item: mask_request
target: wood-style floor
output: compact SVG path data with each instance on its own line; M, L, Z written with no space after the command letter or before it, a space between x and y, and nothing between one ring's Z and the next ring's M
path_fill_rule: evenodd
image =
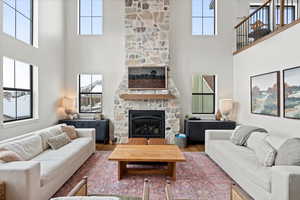
M180 149L184 152L203 152L205 150L205 146L203 145L189 145L188 147ZM113 151L116 146L117 145L109 144L96 144L96 149L99 151Z

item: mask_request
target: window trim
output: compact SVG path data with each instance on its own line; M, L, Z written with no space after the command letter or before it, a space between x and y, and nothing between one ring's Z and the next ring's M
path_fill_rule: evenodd
M193 111L192 109L192 114L215 114L216 112L216 75L211 75L209 76L213 76L214 86L213 91L215 92L211 93L192 93L192 97L195 96L213 96L213 112L193 112ZM204 106L202 103L202 109L203 111L203 106ZM204 76L203 74L202 76Z
M205 0L201 0L202 4L202 15L200 16L194 16L192 11L192 21L191 19L192 25L192 36L198 36L209 37L213 37L217 35L217 15L216 17L217 11L216 13L217 5L217 0L211 0L214 1L214 15L212 16L204 16L203 13L203 1ZM204 20L202 19L213 19L214 21L213 29L213 34L204 34L204 28L203 24ZM197 19L195 18L201 19L202 25L201 23L202 27L202 32L199 34L194 34L193 31L193 19ZM193 3L192 5L192 10L193 8Z
M79 13L78 20L78 34L81 36L102 36L103 34L103 18L104 20L103 11L104 11L103 6L104 3L103 0L101 0L102 2L102 15L97 16L95 15L94 17L93 12L93 0L89 0L91 1L91 16L82 16L81 13L81 1L83 0L78 0L78 9L79 7L78 15ZM82 34L81 31L81 18L90 18L91 22L91 29L89 34ZM94 34L93 31L93 18L101 18L102 24L101 33L99 34Z
M30 89L23 89L14 87L14 88L7 87L3 87L3 93L4 91L8 91L19 92L17 91L26 92L30 92L30 115L31 116L27 117L18 118L17 111L18 113L17 104L17 97L16 100L15 104L16 112L16 118L11 120L4 120L4 118L3 117L3 122L4 124L12 122L21 121L31 119L33 119L33 66L31 65L29 65L30 69ZM16 81L16 71L14 70L14 84ZM16 60L9 58L10 59L14 61L14 68L15 70L16 66ZM4 108L4 103L3 106ZM3 114L4 116L4 113Z
M18 41L22 42L28 45L34 46L34 11L34 0L30 0L31 5L30 8L31 10L30 14L30 18L29 18L22 13L18 10L17 9L16 0L14 0L15 2L15 8L13 7L3 0L2 3L2 10L4 7L4 5L9 7L10 8L14 10L14 21L15 23L14 30L15 28L14 35L11 35L3 31L3 33L4 33L9 36L12 37ZM17 13L23 16L25 19L30 21L30 43L28 43L24 41L17 38ZM3 22L4 18L4 16L2 20Z
M78 109L79 113L88 114L98 114L103 112L103 92L81 92L81 75L90 75L91 77L91 82L92 80L92 76L97 74L79 74L79 90L78 95L79 93L78 100L78 104L79 108ZM81 110L81 95L101 95L101 111L99 112L85 112Z

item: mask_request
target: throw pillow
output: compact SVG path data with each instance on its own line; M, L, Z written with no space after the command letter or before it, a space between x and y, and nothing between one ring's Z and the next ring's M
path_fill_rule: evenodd
M290 138L292 139L288 139L285 143L282 144L278 150L278 153L276 158L275 165L293 165L300 166L300 138Z
M255 145L255 149L254 150L257 158L259 162L260 163L264 166L266 167L270 167L273 166L275 161L277 151L276 153L276 151L271 145L264 140L259 140L258 142L257 140L257 145Z
M236 128L233 132L230 139L232 143L238 145L242 146L245 145L246 142L250 135L254 132L263 132L267 133L267 131L265 129L253 126L250 126L243 125L236 127Z
M253 132L249 137L247 140L246 144L244 145L253 150L254 150L258 147L256 147L259 143L259 141L264 140L265 140L265 139L268 135L267 133L261 132Z
M51 137L57 136L58 135L62 133L55 132L51 132L43 130L44 131L42 131L37 134L41 137L42 141L42 146L44 151L48 149L50 147L48 143L48 139Z
M41 137L40 137L37 135L30 135L27 137L25 137L21 139L14 140L10 142L3 144L3 146L2 147L8 150L13 151L15 152L25 160L30 160L39 154L43 151L42 146L42 142Z
M71 140L66 133L63 133L57 136L50 137L48 140L48 143L52 149L56 150L67 144L71 142Z
M76 131L74 126L62 126L62 131L66 133L69 137L71 140L78 138L78 136L77 131Z
M2 150L4 151L0 151L0 161L5 162L23 161L24 161L24 159L16 153L12 151L8 150Z

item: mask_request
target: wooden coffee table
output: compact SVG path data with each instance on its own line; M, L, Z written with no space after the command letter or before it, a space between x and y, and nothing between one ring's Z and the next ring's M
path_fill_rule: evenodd
M161 174L165 175L170 176L176 181L176 162L182 162L186 161L185 157L179 148L175 145L118 145L115 149L111 154L108 159L112 161L118 161L118 180L121 180L125 174ZM154 169L132 168L127 168L128 162L147 163L155 162L168 163L168 168L166 169L162 167L161 169Z

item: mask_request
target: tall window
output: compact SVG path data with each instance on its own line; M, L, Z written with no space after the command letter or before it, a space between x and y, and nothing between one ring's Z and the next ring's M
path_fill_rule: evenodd
M17 61L4 57L3 58L3 89L4 93L3 102L3 114L4 122L16 121L19 120L28 119L33 117L33 82L32 78L33 70L31 65Z
M195 75L193 76L192 85L192 113L195 114L214 114L215 112L215 76L213 75Z
M103 79L102 75L88 74L80 74L79 77L79 112L82 113L101 113L102 111L102 103Z
M26 43L31 44L33 43L33 1L31 0L3 0L3 31L9 35L13 37Z
M215 1L217 0L192 0L192 35L215 35L216 31L215 14Z
M80 11L79 18L79 33L82 35L102 35L103 33L103 0L79 0L80 2L80 6L79 13Z

